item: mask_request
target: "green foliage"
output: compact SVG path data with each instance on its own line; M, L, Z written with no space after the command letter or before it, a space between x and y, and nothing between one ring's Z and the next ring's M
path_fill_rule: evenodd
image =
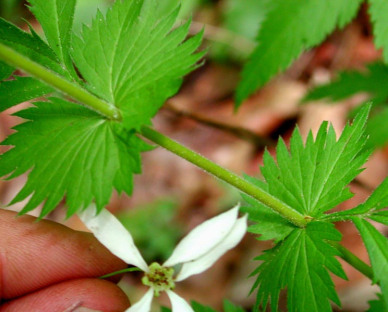
M168 14L172 12L178 5L182 5L178 16L179 19L183 19L192 16L194 11L203 1L204 0L183 0L185 1L177 0L163 0L165 1L160 1L159 7L159 11L163 14Z
M261 203L249 196L243 194L242 196L245 201L248 205L245 205L240 208L241 211L249 214L249 220L255 222L249 227L248 231L251 233L261 235L257 238L260 240L275 240L275 242L279 242L289 235L295 228L295 226L284 218L269 208L265 205ZM251 177L246 177L247 180L261 188L268 191L268 185L262 181Z
M269 9L270 1L268 0L248 0L244 1L236 0L227 0L225 5L224 22L224 27L236 33L252 40L254 40L259 29L264 19L266 14Z
M193 301L192 304L192 306L195 312L216 312L215 310L209 307L202 305L197 302Z
M59 60L55 54L51 49L31 28L32 34L23 31L12 24L0 18L0 43L3 43L12 46L12 48L40 64L60 74L64 75L65 73L63 69L59 63Z
M1 61L0 62L0 81L10 77L11 76L14 69L10 66Z
M260 168L267 185L269 193L278 198L304 215L316 218L321 216L324 212L333 208L342 202L352 197L352 194L346 186L362 171L360 167L366 162L370 152L363 149L366 140L365 133L365 126L370 106L366 105L355 118L352 124L345 127L340 137L336 141L336 134L332 126L328 126L327 122L322 123L315 140L310 132L304 145L298 129L294 131L290 141L290 152L281 138L276 149L277 155L275 160L267 150L264 155L264 166Z
M361 235L368 252L372 266L373 271L374 275L374 282L379 283L385 303L388 303L388 242L387 238L380 233L376 228L367 221L356 217L352 219Z
M189 22L171 32L177 17L179 10L175 10L167 16L159 16L158 1L154 0L144 0L142 1L117 1L104 17L99 11L90 28L85 26L80 37L75 36L73 42L73 58L80 72L87 82L86 86L90 91L108 102L113 104L121 110L125 127L129 129L139 129L143 125L151 123L151 119L166 100L177 92L181 84L181 77L195 68L195 63L202 57L203 53L193 54L201 42L201 34L197 35L183 43L188 31Z
M226 312L244 312L245 310L235 305L231 302L227 300L224 300L223 307L223 311ZM202 305L197 302L193 301L192 304L192 306L195 312L216 312L215 310L209 307Z
M387 191L388 187L388 178L386 178L375 190L367 200L363 203L352 209L338 212L332 214L326 217L329 219L344 220L351 220L355 217L367 218L383 224L388 225L388 211L385 209L388 205L388 195Z
M318 44L331 32L337 27L342 27L354 17L362 0L345 0L341 1L333 0L329 0L323 1L319 0L307 1L303 2L296 0L288 1L276 0L271 2L272 8L267 15L260 29L257 39L258 45L245 66L242 75L242 80L237 90L236 99L237 103L237 107L252 93L258 88L262 86L270 79L279 72L287 68L300 54L304 50L312 47Z
M243 197L249 205L242 210L249 213L249 219L255 223L249 227L249 231L261 235L259 239L274 239L277 245L256 260L264 261L252 275L258 275L254 288L258 287L256 309L270 305L272 311L277 311L280 289L287 289L288 307L289 311L331 311L330 300L337 304L340 304L328 271L346 279L346 277L339 263L334 257L341 254L329 243L339 241L342 237L332 224L320 220L329 219L337 214L323 214L353 196L347 186L361 171L361 167L371 153L364 148L366 140L365 127L370 106L366 105L360 109L352 124L347 124L337 141L333 127L324 122L321 126L314 140L310 132L304 144L297 128L291 137L289 150L280 138L276 151L276 160L266 151L264 157L264 165L261 169L265 182L248 177L246 178L251 182L313 220L304 228L298 228L259 202L246 196ZM388 200L385 181L369 199L363 210L384 208Z
M370 307L367 311L368 312L387 312L388 310L388 308L381 294L378 294L378 299L376 300L369 301Z
M240 307L235 305L231 302L227 300L224 300L223 306L224 310L224 312L244 312L245 310Z
M28 101L47 94L53 92L53 89L37 80L30 77L21 77L15 76L15 79L13 80L4 81L0 83L0 112L1 112L13 106L23 102Z
M182 231L180 226L174 219L176 211L176 205L173 201L161 200L150 204L144 207L138 207L135 209L128 211L125 214L117 215L122 224L129 230L133 237L137 247L139 248L147 263L150 263L159 259L164 261L170 256L176 245L179 239L182 235Z
M43 29L49 45L56 54L61 64L64 64L68 71L75 77L76 77L69 51L70 47L71 33L73 23L76 0L53 0L49 1L33 0L28 0L31 5L30 10L39 21Z
M366 71L355 71L353 70L340 72L337 78L332 82L313 88L305 97L303 101L305 102L309 101L325 99L327 98L336 101L342 100L358 93L365 92L369 93L376 102L387 100L388 96L388 91L386 87L386 82L388 79L388 67L382 63L374 63L369 64Z
M325 99L330 99L334 101L339 101L359 93L367 93L370 97L370 101L373 105L372 116L368 123L366 131L370 138L367 143L367 147L373 149L379 148L387 144L388 140L388 124L386 121L388 117L388 109L386 106L388 99L388 92L386 86L386 82L388 79L388 67L382 63L372 63L367 67L367 71L345 71L340 73L337 79L329 83L312 89L306 96L303 102Z
M66 194L66 203L69 208L67 215L72 215L78 210L88 207L94 199L99 211L109 202L113 186L119 192L124 191L130 195L132 188L132 174L140 172L140 157L139 153L147 149L144 143L132 133L124 133L118 124L104 119L99 115L79 105L56 98L52 98L49 102L35 102L36 107L18 112L16 115L29 121L15 127L16 132L0 144L15 146L0 157L0 176L10 175L8 180L31 170L26 184L13 200L11 204L18 202L32 195L28 203L21 212L23 214L33 209L44 201L44 206L40 216L43 217L55 208Z
M176 8L168 16L158 15L158 0L116 1L105 17L99 11L90 28L85 25L80 37L72 37L72 31L75 1L56 1L31 0L31 10L41 24L49 46L31 29L31 35L0 18L0 42L10 46L20 53L71 81L76 82L122 110L123 123L111 121L77 104L54 98L46 102L37 102L35 107L21 112L16 115L29 120L15 128L17 132L0 144L15 146L0 157L0 176L6 176L10 179L30 170L27 183L12 201L11 205L32 195L21 214L26 213L44 202L41 217L50 213L65 195L69 216L86 207L94 200L99 210L108 203L113 189L130 194L132 190L132 175L140 172L140 152L148 150L148 146L136 136L135 130L148 123L165 101L177 91L182 81L182 77L196 67L195 63L202 57L203 53L194 53L201 41L201 33L184 42L188 31L189 23L172 30L180 8ZM0 83L1 111L18 103L51 93L53 89L32 78L17 77ZM0 78L8 78L13 69L7 66L0 66ZM82 82L73 68L71 53L76 66L86 82Z
M369 4L369 11L373 24L373 28L375 39L375 44L377 48L383 48L383 56L385 61L388 62L388 24L387 20L388 10L388 3L383 0L368 0Z
M377 149L387 145L388 141L388 125L387 121L388 117L388 107L378 107L372 111L372 118L368 122L366 132L369 136L367 147L373 149Z
M302 311L317 312L322 312L331 311L330 300L340 306L340 302L335 290L334 285L328 272L328 270L340 277L346 279L346 276L339 262L334 258L340 253L328 243L331 241L339 241L342 235L336 230L332 224L321 222L310 222L306 228L293 230L290 235L274 248L265 252L264 254L255 259L264 261L253 274L259 274L254 288L258 287L256 309L260 306L264 309L269 303L272 312L278 311L278 302L281 289L287 288L288 308L290 312L298 312Z
M90 24L96 14L97 9L98 10L105 14L109 7L109 4L107 0L77 0L75 12L74 16L74 20L73 31L78 34L82 29L82 24Z
M0 16L5 18L9 19L13 18L16 12L22 1L23 0L8 0L4 1L1 1L0 4Z

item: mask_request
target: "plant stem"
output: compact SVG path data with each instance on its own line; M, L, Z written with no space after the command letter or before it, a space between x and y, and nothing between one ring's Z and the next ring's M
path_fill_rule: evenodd
M304 227L310 221L301 214L281 201L249 182L232 172L218 165L206 158L191 150L151 128L147 127L143 127L141 130L141 134L148 139L172 152L177 155L187 160L200 168L226 182L271 208L278 213L299 227Z
M91 109L112 120L120 120L121 116L119 110L114 106L93 95L81 87L61 77L57 74L44 67L5 45L0 43L0 58L11 65L21 69L49 85L57 89L63 93L73 98Z
M141 134L146 138L194 164L205 171L234 186L241 191L252 197L271 208L297 226L302 227L306 226L311 220L266 192L237 175L218 165L206 158L174 141L160 133L148 127L142 127ZM72 83L46 68L29 59L12 49L0 43L0 59L28 73L49 85L54 87L63 93L79 101L108 119L121 120L121 116L119 110L111 104L104 101L95 96L76 84ZM332 244L341 254L342 258L368 277L372 279L373 275L371 268L340 244ZM119 272L133 271L133 269L127 269ZM101 278L112 275L110 274Z
M341 254L340 257L351 265L356 269L367 277L371 280L373 280L373 272L371 267L363 261L360 259L346 248L340 244L336 242L331 242L331 245L337 249Z
M152 129L145 127L142 130L143 136L187 160L224 181L234 186L245 193L265 204L297 226L303 227L310 221L297 211L287 205L266 192L233 173L227 170L187 148ZM77 85L72 83L39 64L31 60L9 47L0 43L0 59L14 66L19 68L37 78L75 99L106 117L110 119L119 120L120 114L117 108L91 94L86 90Z

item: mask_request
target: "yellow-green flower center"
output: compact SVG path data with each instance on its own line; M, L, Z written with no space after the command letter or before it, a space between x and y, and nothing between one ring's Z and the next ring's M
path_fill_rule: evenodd
M142 283L147 286L153 288L155 296L158 297L161 291L172 290L176 287L173 278L174 272L173 268L164 267L159 264L155 262L149 266L149 272L145 273L144 277L142 279Z

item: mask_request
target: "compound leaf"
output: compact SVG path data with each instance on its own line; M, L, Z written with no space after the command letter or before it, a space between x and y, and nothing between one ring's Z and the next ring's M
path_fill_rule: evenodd
M1 112L13 106L23 102L28 101L47 94L53 92L52 88L31 77L22 77L14 76L15 79L6 81L0 82L0 112Z
M286 1L280 0L270 1L273 6L267 15L260 29L257 39L258 45L252 55L250 60L244 67L242 75L242 80L237 90L236 98L236 102L237 107L252 93L258 88L262 86L270 79L279 72L287 68L299 55L304 50L312 47L318 44L330 33L337 27L342 27L354 17L359 7L362 0L345 0L341 1L333 0L328 0L324 1L318 0L307 1L291 0Z
M15 146L0 157L0 176L6 176L10 179L30 170L27 182L10 204L14 204L32 195L21 213L26 213L44 202L41 218L52 211L65 195L68 208L68 217L86 207L94 200L99 210L109 202L113 188L128 193L132 192L132 179L133 173L140 173L140 152L148 148L136 135L126 132L126 136L117 123L104 119L99 115L79 105L56 98L52 98L50 102L35 102L35 107L20 111L16 115L25 119L30 120L15 127L16 132L3 141L2 145Z
M382 295L385 302L388 302L388 242L387 238L380 233L376 228L367 221L360 218L356 217L352 219L361 235L368 252L372 266L373 271L374 275L374 282L379 283L382 291Z
M337 250L327 242L332 241L337 241L341 240L341 234L329 223L312 221L308 224L306 228L294 229L289 236L274 248L255 259L263 261L253 274L258 274L254 288L258 287L256 309L260 307L264 310L269 303L272 312L277 312L280 290L287 288L288 312L332 312L330 300L339 305L341 305L329 273L329 271L346 280L346 276L339 262L335 257L339 255Z
M201 40L201 34L183 42L188 32L189 22L172 31L178 12L178 8L166 16L161 16L158 9L158 0L139 0L135 1L117 1L105 16L98 12L90 28L85 26L80 37L74 37L73 44L73 56L78 69L87 82L87 86L91 92L120 108L123 116L123 123L129 129L139 129L142 125L150 124L150 120L156 113L167 98L175 94L180 86L183 76L195 68L197 62L204 53L194 54L195 50L199 47Z
M70 47L74 15L76 0L49 0L51 1L43 0L28 0L31 5L30 10L35 16L43 28L48 44L56 54L60 62L65 65L69 72L75 75L75 73L69 51Z
M332 126L328 126L327 122L322 123L315 140L310 132L304 145L298 129L295 130L290 141L290 152L287 148L283 140L279 140L276 152L277 152L276 160L266 151L264 155L264 165L261 169L270 193L304 215L314 217L320 217L324 212L333 208L337 205L353 196L346 186L362 171L361 166L365 163L370 153L368 150L363 150L366 141L365 132L365 126L370 106L365 105L354 119L353 124L346 125L340 137L336 141L336 134Z

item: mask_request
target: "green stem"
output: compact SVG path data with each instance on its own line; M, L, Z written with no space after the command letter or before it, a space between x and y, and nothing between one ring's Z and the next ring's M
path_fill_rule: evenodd
M152 129L144 127L141 132L145 137L187 160L224 181L234 186L243 192L253 197L274 210L297 226L304 227L309 221L300 213L264 191L233 173L221 167L191 150L168 138ZM56 88L60 91L70 96L110 119L119 120L120 114L117 108L91 94L77 85L70 82L54 73L41 65L36 63L9 47L0 43L0 59L16 67L17 67L48 84Z
M372 268L370 266L360 259L346 248L340 244L335 242L331 242L331 245L337 249L341 254L340 257L351 265L356 269L367 277L371 280L373 280L374 275L373 274Z
M141 131L143 136L172 152L194 164L222 180L234 186L243 192L261 202L274 210L297 226L302 227L306 226L310 220L302 215L297 211L277 199L261 189L222 167L154 130L148 127L143 127ZM75 99L109 119L120 120L121 116L117 108L93 95L79 86L70 82L44 67L34 62L12 49L0 43L0 59L30 74L40 80ZM342 258L371 279L373 275L370 267L345 248L338 243L333 246L340 251ZM109 276L135 270L133 269L127 269L122 271L106 275L100 278L105 278Z
M297 211L261 189L232 172L216 164L208 159L189 149L149 127L143 127L141 130L141 134L148 139L172 152L177 155L187 160L200 168L237 188L241 191L254 198L272 209L299 227L304 227L310 221Z
M142 270L136 267L131 267L133 268L128 268L117 271L104 275L98 278L101 279L105 279L113 276L122 274L132 272L137 271L141 272Z
M91 109L112 120L120 120L121 116L119 110L114 106L104 101L88 92L76 84L72 83L46 68L5 45L0 43L0 59L15 67L19 68L58 90L85 105Z

